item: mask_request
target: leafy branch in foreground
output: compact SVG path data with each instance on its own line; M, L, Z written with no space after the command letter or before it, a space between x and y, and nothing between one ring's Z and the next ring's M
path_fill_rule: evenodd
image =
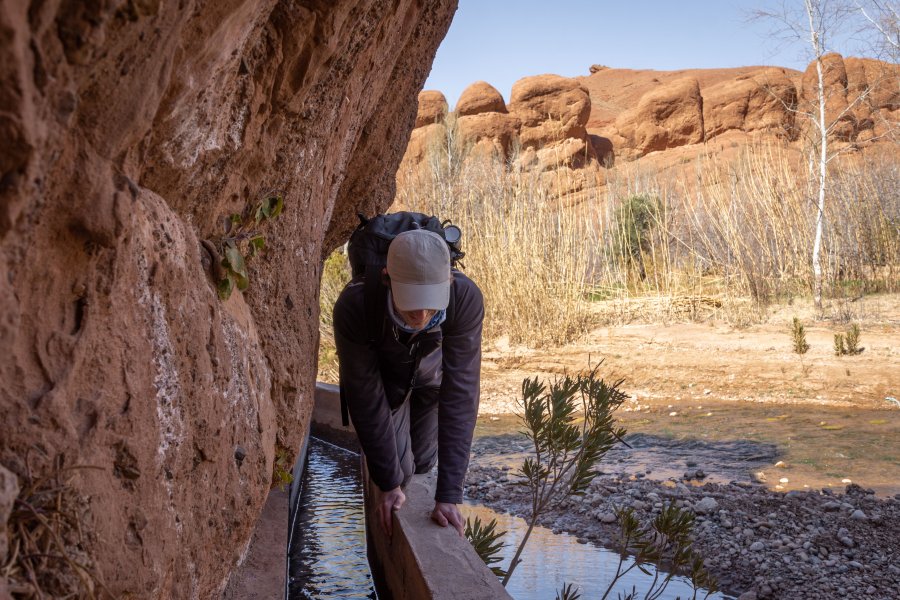
M527 521L528 527L511 561L503 582L505 587L520 561L521 554L540 515L559 506L569 496L583 494L598 472L595 466L615 443L620 440L626 431L613 425L612 413L627 397L619 388L622 380L610 384L598 377L598 366L585 375L567 376L556 379L548 385L536 379L525 378L522 385L523 420L526 427L525 435L533 442L534 454L526 459L521 469L524 481L531 491L531 514Z
M246 207L242 214L235 213L223 219L224 234L215 249L221 257L220 268L215 270L217 291L222 300L227 300L235 288L245 290L249 284L246 261L255 256L265 248L265 239L258 229L265 221L277 218L281 214L284 204L283 194L277 193L270 193L254 205Z
M688 572L693 588L692 600L699 597L706 598L717 591L717 581L704 566L702 558L692 549L691 535L694 519L693 513L681 509L670 503L662 509L649 526L641 524L631 508L619 509L615 511L620 526L619 545L619 562L614 576L601 600L605 600L620 579L635 568L653 578L649 587L643 595L643 600L658 600L672 579L677 573ZM635 600L639 594L633 586L631 591L623 597L627 600ZM626 567L626 559L633 554L633 562ZM667 572L661 572L662 565L666 567ZM656 567L651 571L647 565ZM703 588L703 597L699 595Z
M505 535L506 531L496 531L497 519L493 519L488 523L484 525L479 517L475 517L474 522L470 518L466 518L465 537L472 545L478 555L497 577L502 577L506 575L506 571L499 566L490 566L501 561L503 557L497 556L507 544L499 540Z
M559 506L570 496L583 494L598 473L596 465L617 441L623 441L624 429L615 427L612 415L627 397L619 388L623 380L608 383L598 376L599 365L585 375L557 377L548 385L536 379L525 378L522 385L524 433L533 442L533 454L526 458L520 472L531 493L531 513L526 531L505 574L497 567L491 568L507 585L540 515ZM658 600L674 576L688 573L693 587L692 600L708 597L717 591L717 582L704 566L702 558L692 548L693 513L669 504L661 509L650 524L641 524L631 508L615 510L620 527L619 560L615 574L601 599L606 600L624 576L636 568L653 580L641 597L645 600ZM466 535L488 567L501 560L497 555L505 545L499 541L505 532L495 532L496 519L484 526L477 517L473 523L467 520ZM556 595L556 600L577 600L582 596L576 585L564 583ZM639 591L634 586L624 596L625 600L637 600ZM625 560L634 555L630 564Z

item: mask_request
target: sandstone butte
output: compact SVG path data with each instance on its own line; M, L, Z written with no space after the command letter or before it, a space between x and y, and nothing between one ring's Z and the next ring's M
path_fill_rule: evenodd
M289 465L307 427L312 407L318 338L318 287L322 258L350 235L358 213L385 210L394 195L394 175L416 121L416 99L457 5L455 0L378 2L374 0L297 3L277 0L152 2L0 2L0 348L0 522L6 525L15 496L27 479L52 477L61 461L68 486L81 498L82 558L87 556L113 598L214 598L220 593L245 549L269 489L277 448ZM219 301L201 242L222 237L221 219L254 203L270 189L284 193L284 213L264 229L267 251L249 265L250 288ZM5 527L0 529L0 564L5 564L10 550ZM8 581L0 576L0 598L9 596Z
M741 147L764 140L776 141L798 151L809 128L808 120L790 107L808 111L815 98L815 67L813 62L804 73L785 68L756 66L725 69L701 69L670 71L615 69L593 64L588 76L568 78L550 74L523 78L514 84L509 103L488 82L474 82L462 93L446 124L434 119L413 131L398 177L401 186L415 176L430 147L447 135L447 126L455 128L462 151L472 158L496 157L518 168L536 169L547 180L559 181L553 174L565 169L572 184L565 192L575 192L587 186L603 184L603 167L639 159L659 170L675 167L688 156L706 152L735 155ZM824 58L828 120L838 120L831 140L852 151L867 151L894 134L900 115L900 66L871 59L828 54ZM446 99L438 91L424 91L420 96L421 106L447 105Z

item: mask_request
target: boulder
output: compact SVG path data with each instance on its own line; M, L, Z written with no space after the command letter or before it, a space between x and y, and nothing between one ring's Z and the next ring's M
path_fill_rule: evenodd
M429 90L424 90L418 94L418 108L416 117L415 126L417 128L436 123L442 122L446 117L448 113L448 103L443 93L439 91Z
M542 147L568 138L587 139L586 126L591 108L591 100L587 92L576 80L553 75L539 75L518 80L513 86L508 110L518 119L520 126L519 139L523 148L532 147Z
M496 112L485 112L483 113L466 115L457 117L456 126L461 140L464 146L471 147L479 147L482 152L486 150L504 160L508 157L512 145L517 136L518 120L512 115Z
M775 133L795 140L797 133L795 127L795 112L791 109L797 104L797 89L783 69L770 68L748 75L740 76L736 80L724 81L703 90L703 120L705 139L708 140L729 130L737 130L745 132L761 131Z
M830 53L822 56L822 76L825 94L825 114L826 124L831 128L830 137L840 141L854 141L859 131L857 115L848 102L848 80L846 67L842 56L837 53ZM800 110L818 115L818 75L816 61L812 61L802 76L800 98Z
M91 468L73 470L69 486L91 504L82 524L87 553L113 598L217 598L244 552L271 485L276 455L289 466L308 428L314 393L319 316L318 291L322 258L346 239L357 221L354 213L384 210L393 197L395 172L416 119L416 98L455 9L455 1L379 3L371 0L313 3L186 0L182 2L109 2L4 3L0 13L0 273L0 415L0 467L16 475L47 476L58 460ZM283 215L259 228L267 249L248 263L249 288L221 301L211 274L216 261L207 248L223 240L222 218L251 208L274 190L284 197Z
M623 112L616 120L615 126L622 138L625 146L641 156L651 152L690 144L701 143L704 139L703 101L697 79L691 78L683 78L645 93L635 108Z
M420 127L415 128L411 133L410 138L401 165L401 170L417 165L423 162L432 149L443 142L446 138L447 132L447 126L442 122L438 123L433 123Z
M458 116L477 115L483 113L507 113L507 108L502 96L498 90L486 82L482 81L478 81L468 86L462 93L457 103L455 111Z

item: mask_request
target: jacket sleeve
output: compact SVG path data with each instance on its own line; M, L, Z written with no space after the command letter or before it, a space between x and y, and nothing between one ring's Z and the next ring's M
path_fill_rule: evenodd
M454 273L455 296L452 322L445 325L443 341L443 376L439 395L438 480L435 495L435 501L455 503L462 502L463 484L468 464L472 438L477 415L480 395L481 341L484 313L483 298L480 289L463 274Z
M362 284L351 284L341 294L334 308L334 334L339 364L341 392L347 403L352 422L365 455L370 475L377 486L384 492L397 487L403 482L403 474L397 455L395 434L391 419L390 409L383 386L377 353L367 343Z

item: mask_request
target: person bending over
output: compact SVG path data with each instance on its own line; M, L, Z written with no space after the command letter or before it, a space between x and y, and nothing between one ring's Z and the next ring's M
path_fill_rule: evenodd
M479 401L483 296L475 283L459 271L452 269L448 247L440 235L420 228L397 235L389 246L386 266L374 301L378 310L367 310L364 277L350 281L341 293L334 307L334 332L339 364L340 388L362 448L372 479L381 492L376 511L385 534L392 535L392 512L400 510L406 499L403 489L414 473L428 473L437 461L438 475L431 518L441 526L451 525L463 536L464 523L459 510ZM376 322L374 330L367 321Z

